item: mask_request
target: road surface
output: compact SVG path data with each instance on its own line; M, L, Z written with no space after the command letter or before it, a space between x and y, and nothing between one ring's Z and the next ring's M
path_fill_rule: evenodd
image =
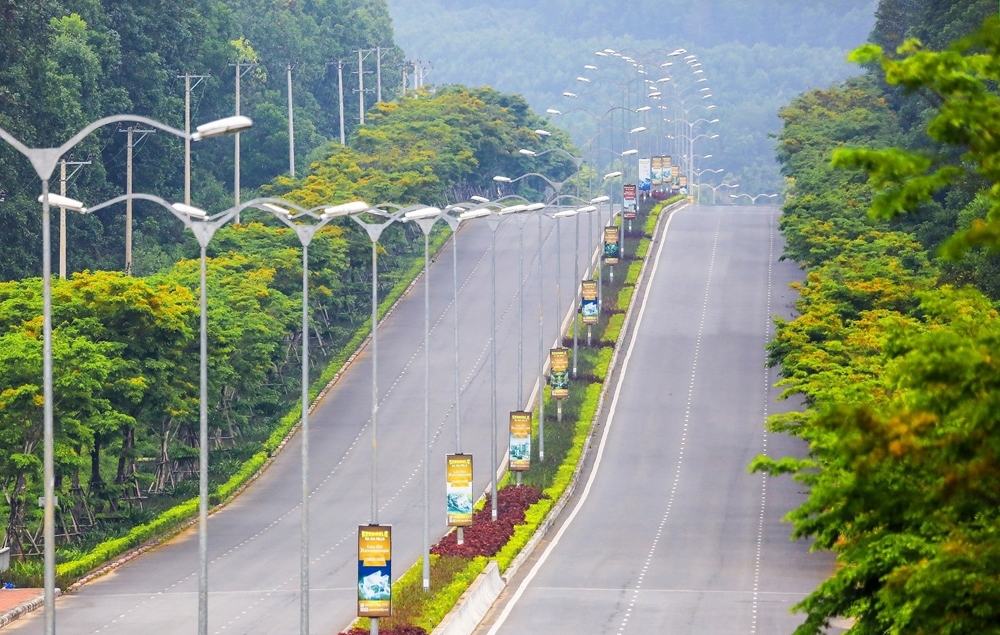
M211 516L209 523L209 633L281 634L299 633L299 541L301 481L299 436L295 436L267 472L230 506ZM330 635L347 626L356 612L357 525L370 521L371 427L371 358L367 348L310 417L311 503L311 633ZM379 329L379 521L394 525L394 578L416 561L422 549L423 365L423 285L421 281ZM145 635L197 633L197 529L193 529L57 602L57 632L61 635L106 634ZM475 489L480 492L488 489L490 434L490 231L484 221L473 221L459 233L459 246L463 450L476 458ZM431 544L445 532L444 455L454 451L454 355L452 301L452 249L447 244L431 268L431 486ZM508 411L516 409L518 224L506 220L497 233L498 408L498 458L506 455ZM537 276L538 220L530 219L524 227L524 347L523 400L527 400L535 380L539 331ZM543 222L545 299L544 310L545 351L555 339L557 308L555 298L556 233L552 219ZM562 306L557 310L560 323L572 299L576 219L562 219ZM43 633L41 609L5 629L16 635ZM580 220L580 273L586 259L587 217ZM595 214L592 235L600 233Z
M653 273L619 374L614 378L592 465L561 522L520 571L477 632L518 635L531 633L717 635L789 634L802 620L788 611L832 570L829 557L808 553L808 544L789 541L791 527L779 519L802 500L799 488L789 479L768 479L745 468L757 454L801 454L804 448L787 437L764 433L764 417L790 404L775 404L775 372L765 369L765 345L773 334L772 314L789 315L794 296L787 284L801 276L793 263L777 262L782 250L776 207L688 207L674 214L665 238L654 244Z

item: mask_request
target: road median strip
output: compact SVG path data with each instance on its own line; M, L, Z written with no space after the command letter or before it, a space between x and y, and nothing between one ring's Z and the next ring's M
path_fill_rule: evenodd
M430 632L434 635L467 635L473 631L488 609L545 536L573 495L582 473L610 384L607 380L615 368L633 311L635 294L646 277L649 247L661 220L684 205L683 199L671 199L653 207L645 219L642 236L624 279L608 286L607 291L617 289L616 304L625 303L620 313L605 311L596 330L595 347L580 349L578 363L579 377L600 379L573 380L570 397L564 404L564 423L550 420L556 409L547 390L542 390L546 403L546 463L539 462L537 454L538 410L533 411L532 469L523 474L523 484L540 487L543 497L524 511L524 522L515 525L513 533L504 546L489 558L480 556L469 560L465 567L456 567L453 561L442 567L442 557L431 555L431 593L422 590L422 558L394 583L394 617L381 619L379 631L382 635L413 635ZM368 619L357 619L343 633L347 635L365 635L369 633ZM514 486L509 471L499 485L501 489ZM502 584L497 585L491 576L499 576ZM485 498L476 507L482 508Z

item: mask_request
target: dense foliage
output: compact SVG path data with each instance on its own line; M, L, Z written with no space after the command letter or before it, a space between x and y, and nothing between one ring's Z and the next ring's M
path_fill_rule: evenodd
M194 494L198 443L198 248L189 240L175 246L179 259L142 278L102 270L78 272L53 284L56 457L59 535L62 558L73 561L70 578L95 565L92 553L118 554L122 545L135 546L128 529ZM345 346L366 329L371 310L370 240L349 218L335 221L319 232L310 245L310 333L301 333L301 245L293 232L262 212L246 211L241 224L220 229L208 247L209 424L211 437L211 478L222 498L256 470L295 420L301 340L309 336L315 377L329 359L343 359ZM430 95L423 93L374 107L367 125L353 132L348 147L327 143L313 152L310 172L298 179L280 178L262 189L312 207L357 198L373 202L442 203L477 192L492 194L492 176L500 172L521 173L538 161L556 173L570 169L557 152L535 160L517 152L521 147L564 147L564 132L541 139L533 132L539 121L522 99L491 90L456 87ZM32 503L41 492L41 284L37 277L0 283L0 483L5 497L0 507L6 542L15 554L38 553L40 510ZM395 223L380 238L380 297L394 299L413 274L422 245L418 228ZM168 512L173 527L190 511L183 503ZM126 535L88 553L95 541ZM438 245L448 232L440 227L433 238Z
M449 0L391 0L390 5L396 25L397 39L411 55L432 63L429 81L481 83L523 94L540 113L549 107L565 111L575 106L597 107L561 97L563 91L579 92L586 87L574 79L590 64L605 70L607 60L593 55L607 47L637 55L658 50L663 55L681 46L698 55L718 107L713 114L721 121L710 129L721 136L716 140L699 142L697 154L714 154L714 160L700 167L723 168L727 173L705 179L716 184L725 176L749 194L780 191L781 178L773 158L773 134L781 127L776 112L798 93L848 76L853 69L844 61L849 50L863 42L874 21L875 0L843 0L836 2L804 2L796 0L685 2L675 0L616 3L556 0L492 3ZM595 133L589 117L553 119L572 131L575 143L582 147ZM620 98L617 88L608 96Z
M339 134L337 76L332 60L351 62L344 69L346 120L350 131L358 125L356 48L387 48L382 61L383 100L399 93L401 52L394 47L391 23L384 0L314 0L296 3L265 0L185 0L166 3L147 0L1 0L0 5L0 126L31 147L59 145L88 123L106 115L128 113L145 115L182 129L184 125L184 82L178 74L208 75L192 91L192 126L235 113L235 62L255 64L241 80L242 113L255 119L255 129L242 134L241 185L250 192L288 170L286 67L292 63L296 155L301 169L309 152ZM0 266L0 280L40 274L40 221L36 202L41 186L27 161L6 144L0 144L0 227L5 238ZM77 146L71 159L92 160L69 181L68 195L94 205L124 191L126 178L126 134L109 126ZM124 215L121 206L87 217L69 218L69 270L122 268L124 260ZM167 133L137 136L134 160L134 191L154 193L171 201L183 196L183 142ZM192 203L220 211L233 203L234 141L217 139L193 145ZM135 271L149 274L177 260L183 236L179 224L162 222L154 208L136 203ZM365 63L366 73L374 68L374 52ZM366 96L368 107L376 102L374 93ZM59 192L58 170L51 187ZM365 87L374 87L374 76L368 76Z
M772 473L791 472L810 489L807 501L789 515L797 536L814 538L817 547L834 551L839 566L800 606L808 615L798 634L821 633L827 620L840 615L857 619L849 633L983 634L1000 632L1000 418L997 361L1000 357L1000 317L990 296L997 289L990 279L996 258L998 130L1000 61L1000 22L993 16L974 34L939 51L940 38L966 34L997 8L980 3L882 1L873 42L902 45L898 50L865 46L854 57L871 68L868 76L799 97L781 113L785 126L779 137L779 158L790 184L781 227L788 241L787 254L808 269L797 306L800 317L780 324L769 353L773 364L780 364L786 395L803 394L807 409L774 417L770 427L801 437L810 443L808 459L761 457L755 465ZM904 38L927 33L929 46Z

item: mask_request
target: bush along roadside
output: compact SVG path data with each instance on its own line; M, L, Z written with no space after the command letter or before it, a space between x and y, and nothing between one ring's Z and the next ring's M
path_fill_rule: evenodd
M534 409L531 470L522 473L522 486L515 485L509 472L500 483L498 494L498 521L491 521L489 498L480 501L471 527L465 529L465 544L459 548L453 532L446 535L431 549L431 590L425 593L422 588L422 559L418 561L393 584L393 617L379 620L380 635L426 635L438 625L491 560L496 560L501 573L505 573L542 525L569 487L577 470L597 414L604 381L610 372L614 349L624 326L625 312L631 302L643 263L662 211L683 198L678 197L656 204L648 213L640 214L642 225L635 223L626 243L630 249L618 266L620 272L623 266L627 274L616 276L613 285L605 278L605 305L598 323L593 328L592 346L578 345L578 378L571 380L570 397L563 402L562 422L556 421L556 405L547 386L543 392L545 401L545 462L541 461L538 452L538 409ZM363 617L341 635L369 635L369 621ZM565 340L572 344L571 329Z
M193 498L182 502L160 513L151 521L134 527L124 535L101 542L82 556L56 564L57 583L64 588L105 572L109 564L130 551L136 556L149 546L171 537L194 521L198 508L198 498ZM213 489L210 494L210 504L218 506L226 503L237 495L251 482L262 473L296 430L301 420L301 404L296 402L263 444L262 449L242 464L230 478ZM353 336L337 355L331 358L321 375L310 386L311 407L315 407L319 397L349 366L358 350L367 343L371 329L370 318L358 328ZM379 305L379 320L383 320L414 283L423 270L423 254L413 259L408 268ZM434 255L452 235L444 227L435 229L431 236L431 250ZM38 585L36 579L41 573L38 567L29 567L21 573L19 581L24 585ZM35 563L27 562L18 565L30 565Z

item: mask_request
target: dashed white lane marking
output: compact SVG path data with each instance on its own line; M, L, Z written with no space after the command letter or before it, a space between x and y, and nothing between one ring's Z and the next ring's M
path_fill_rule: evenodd
M669 517L676 494L682 469L690 423L691 410L697 371L697 365L700 353L700 345L703 335L717 251L720 230L723 215L720 213L714 236L703 300L689 385L684 420L672 486L667 501L666 507L639 575L635 582L631 599L617 631L617 635L623 634L639 597L646 574L663 533L664 527Z
M514 593L487 634L497 635L510 614L573 522L588 499L601 466L610 431L613 427L618 403L632 356L644 318L649 296L648 291L641 302L632 337L623 360L621 373L619 374L599 445L596 453L593 467L578 501L567 518ZM680 210L667 218L650 274L647 290L652 287L666 242L666 236L673 218L678 214Z
M756 635L758 626L758 613L763 534L765 517L767 475L762 473L760 477L761 483L760 510L758 523L754 567L751 622L750 634ZM774 252L774 217L772 213L769 217L769 251L768 255L766 309L764 335L766 343L770 341L772 322L771 308L772 294L772 283ZM771 396L771 382L769 369L765 357L764 370L764 395L763 416L765 425L762 443L762 454L766 456L768 439L766 424L769 411L769 404Z

